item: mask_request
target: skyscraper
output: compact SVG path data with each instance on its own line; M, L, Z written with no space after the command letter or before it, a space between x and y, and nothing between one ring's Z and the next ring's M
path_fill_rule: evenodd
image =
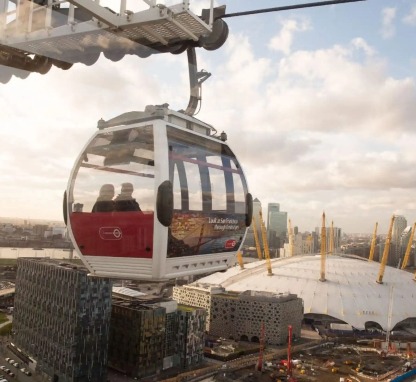
M287 234L287 212L280 211L280 207L279 203L268 203L267 222L267 226L269 247L273 249L279 248L283 247Z
M390 248L389 259L388 264L392 266L397 266L402 256L401 241L401 236L407 225L407 221L405 217L399 215L395 215L395 219L393 225L391 243Z
M31 259L19 258L17 275L13 325L14 337L13 342L24 355L34 364L28 367L34 367L50 376L52 380L68 382L94 382L107 380L107 354L111 308L111 291L112 283L110 279L89 276L89 271L81 266L48 259Z

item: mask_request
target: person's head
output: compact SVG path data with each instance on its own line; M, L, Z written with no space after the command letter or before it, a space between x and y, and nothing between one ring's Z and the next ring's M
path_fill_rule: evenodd
M121 188L121 195L130 196L131 196L134 190L132 183L122 183Z
M115 190L113 185L111 184L103 184L100 190L99 198L103 200L112 200L115 194Z

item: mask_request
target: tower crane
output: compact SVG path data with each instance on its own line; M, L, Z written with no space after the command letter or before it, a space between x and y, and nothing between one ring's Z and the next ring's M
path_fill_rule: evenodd
M392 235L393 226L395 218L394 214L391 219L389 230L386 239L383 255L379 270L379 273L376 281L377 283L381 284L383 283L383 279L385 268L388 258L390 246Z
M371 244L370 252L368 261L373 261L374 256L375 248L376 243L377 235L378 222L376 222L374 231Z
M413 226L410 234L409 239L406 250L403 262L401 269L405 269L407 265L410 255L412 245L416 227L416 221Z
M322 218L321 239L321 262L320 279L318 279L322 282L326 281L325 275L326 259L326 237L325 216L325 212L323 212Z

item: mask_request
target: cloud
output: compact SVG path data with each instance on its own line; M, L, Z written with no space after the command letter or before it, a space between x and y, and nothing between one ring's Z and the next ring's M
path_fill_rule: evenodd
M279 34L273 37L270 41L268 45L269 49L282 52L283 54L288 55L291 51L295 33L298 32L304 32L311 29L310 22L305 19L290 19L286 20L280 20L281 28Z
M228 133L229 142L241 161L247 175L251 191L264 204L279 201L283 209L291 212L299 225L309 229L312 222L324 209L338 216L351 233L353 214L367 217L374 214L380 219L400 209L402 204L408 206L411 201L409 197L416 189L416 174L411 163L416 160L411 143L416 139L412 122L416 117L412 106L416 101L416 86L412 78L397 79L388 74L386 62L364 38L354 38L349 43L316 50L300 50L292 52L282 58L273 60L264 55L255 54L250 40L242 35L231 37L231 42L221 60L230 63L214 70L215 75L205 87L204 110L216 110L216 113L202 111L202 117ZM370 233L374 222L365 227ZM376 207L374 200L379 200L379 211Z
M271 49L260 50L258 43L250 33L231 34L225 45L215 53L198 50L198 69L204 68L214 74L203 86L201 111L196 117L228 134L228 142L238 157L247 176L251 193L266 206L268 202L278 202L301 230L309 230L319 225L322 211L339 226L350 232L365 231L372 232L376 219L388 223L392 212L414 213L415 174L414 131L416 88L414 77L398 78L388 72L389 64L371 42L360 35L338 44L322 44L319 49L295 49L298 33L314 29L301 19L290 19L282 23L280 33L262 41ZM95 132L98 119L109 119L127 111L144 109L145 105L168 102L174 110L185 108L190 97L186 55L159 54L145 59L129 56L116 63L102 57L92 68L78 64L66 72L55 68L46 75L32 74L25 80L14 78L0 90L0 101L3 107L0 170L2 177L2 215L15 216L18 209L21 217L48 217L61 218L62 197L72 165L89 137ZM390 25L395 20L390 13Z
M411 9L409 13L402 19L404 23L412 26L416 26L416 6L414 5Z
M382 25L381 34L383 38L388 39L393 37L395 33L395 30L394 21L396 17L396 8L390 7L388 8L383 8L381 18L382 16Z

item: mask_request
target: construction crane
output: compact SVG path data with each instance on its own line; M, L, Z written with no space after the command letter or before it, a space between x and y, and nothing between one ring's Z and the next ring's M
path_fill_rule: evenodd
M326 257L326 237L325 216L325 212L323 212L322 218L321 239L321 264L320 279L318 279L322 282L326 281L325 275Z
M260 242L259 240L257 228L255 220L255 218L253 218L252 221L252 225L253 231L256 247L257 253L259 260L261 260L263 259Z
M416 227L416 222L415 222L412 228L407 246L401 269L405 269L407 265L410 255L412 245Z
M291 219L288 220L289 236L289 249L290 257L293 257L294 255L294 237L293 230L291 222Z
M377 283L381 284L383 283L383 279L385 268L388 258L390 246L392 235L393 226L395 218L394 214L391 219L389 230L386 239L383 255L379 270L379 273L376 281Z
M260 210L259 212L261 228L263 244L267 267L268 272L268 276L272 276L273 275L272 270L270 258L269 249L267 238L267 235L265 225L262 216L262 211Z
M287 359L287 381L290 382L296 382L296 379L293 378L293 372L291 354L292 332L293 328L292 329L292 325L289 325L288 328L288 340Z
M258 361L256 365L256 370L259 371L263 371L264 359L264 355L265 335L265 326L263 321L261 324L261 328L259 348L259 354Z
M378 222L376 222L374 231L371 244L370 252L368 261L373 261L375 249L377 234Z

